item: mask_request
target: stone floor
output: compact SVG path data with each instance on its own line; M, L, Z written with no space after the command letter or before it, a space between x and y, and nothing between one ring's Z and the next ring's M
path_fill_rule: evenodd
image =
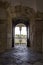
M43 65L43 54L42 53L38 53L32 52L32 50L24 45L19 45L17 46L16 46L13 48L2 54L0 54L0 65Z

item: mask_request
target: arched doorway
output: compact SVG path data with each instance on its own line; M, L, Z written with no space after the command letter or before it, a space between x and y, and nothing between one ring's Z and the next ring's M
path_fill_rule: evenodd
M12 47L14 47L15 43L14 37L15 37L14 33L15 34L14 30L15 26L19 24L24 24L26 26L27 34L27 46L30 47L30 43L29 36L29 20L24 20L26 19L22 20L24 19L18 19L14 20L13 18L12 23ZM21 29L21 25L20 26L20 31ZM21 30L20 33L21 35ZM20 42L21 44L21 39Z
M17 24L14 28L14 34L15 32L14 37L14 42L15 44L13 45L27 45L27 29L25 25L21 23Z

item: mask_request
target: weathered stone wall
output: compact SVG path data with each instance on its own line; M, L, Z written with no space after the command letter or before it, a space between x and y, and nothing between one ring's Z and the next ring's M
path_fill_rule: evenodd
M34 39L34 50L39 51L37 52L42 52L42 35L43 25L43 21L39 20L36 20L35 23L35 32L34 30L35 33L33 41Z
M10 17L9 16L7 23L7 49L13 48L12 47L12 21Z
M4 51L6 48L7 39L6 34L6 26L5 21L2 21L1 19L0 24L0 52Z
M8 16L7 10L3 8L0 8L0 52L2 52L6 50L7 49L11 48L12 44L12 25L10 16Z
M34 51L35 47L35 20L32 18L30 21L30 31L29 29L30 33L30 45L32 50Z
M7 32L6 34L7 30L7 28L6 25L7 27L6 21L7 23L7 19L6 16L7 18L6 14L5 9L0 8L0 52L1 52L5 51L7 42Z
M33 22L31 20L30 22L29 32L30 36L29 34L30 38L30 46L33 50L32 46L33 48L33 32L32 28L33 26Z
M41 20L37 20L35 21L30 23L30 45L32 50L38 52L43 52L43 21Z

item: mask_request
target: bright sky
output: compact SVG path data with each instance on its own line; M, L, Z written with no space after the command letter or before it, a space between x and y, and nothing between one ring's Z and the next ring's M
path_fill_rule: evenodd
M21 34L26 35L27 35L26 27L22 27L21 32ZM19 27L15 27L15 35L18 34L20 34L20 30Z

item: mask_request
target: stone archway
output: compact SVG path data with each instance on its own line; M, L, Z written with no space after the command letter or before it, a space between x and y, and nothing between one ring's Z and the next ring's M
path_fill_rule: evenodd
M35 11L33 9L25 6L21 6L22 5L14 6L13 8L9 8L10 15L11 17L10 17L11 20L10 20L12 24L12 31L13 31L13 24L12 21L14 21L14 25L16 25L17 24L17 20L22 20L22 21L26 21L27 20L28 22L27 24L29 23L29 28L31 28L29 29L30 36L29 36L29 41L28 41L28 39L27 39L28 42L30 42L30 47L34 50L35 47L35 37L34 37L35 31L34 31L35 30ZM14 43L14 41L13 41L13 34L12 34L12 40L13 42L12 43ZM25 25L26 23L23 22ZM11 45L14 46L14 44ZM27 44L28 47L29 45ZM20 21L21 22L21 21ZM28 25L27 26L28 26ZM28 27L27 27L28 28ZM27 30L28 30L28 29Z
M13 35L14 35L13 31L15 31L13 29L17 24L21 23L25 25L27 29L27 46L29 47L30 46L29 35L28 36L29 30L28 32L29 24L29 20L24 20L26 19L22 20L24 19L18 19L14 20L13 18L12 25L13 27L12 28L12 47L14 47L14 36Z
M35 44L33 42L33 37L34 39L33 34L35 34L31 31L35 29L32 29L35 22L33 21L35 20L34 17L35 11L31 8L25 6L17 5L19 6L15 6L13 10L11 9L12 20L13 22L12 27L13 29L13 25L14 26L19 23L21 23L25 24L27 28L27 32L28 30L28 26L30 28L29 31L30 35L29 36L29 40L27 37L27 46L29 46L34 47L31 45ZM13 37L13 33L12 36L12 40L14 40ZM14 46L14 42L11 43L13 43L12 46ZM28 32L26 33L28 34ZM28 35L26 36L28 37ZM18 21L20 22L17 22ZM23 22L21 22L21 21L22 21ZM24 21L25 21L25 22L24 23ZM27 21L28 21L28 22L27 23ZM13 30L12 29L12 31L13 31ZM29 43L31 44L28 44Z

